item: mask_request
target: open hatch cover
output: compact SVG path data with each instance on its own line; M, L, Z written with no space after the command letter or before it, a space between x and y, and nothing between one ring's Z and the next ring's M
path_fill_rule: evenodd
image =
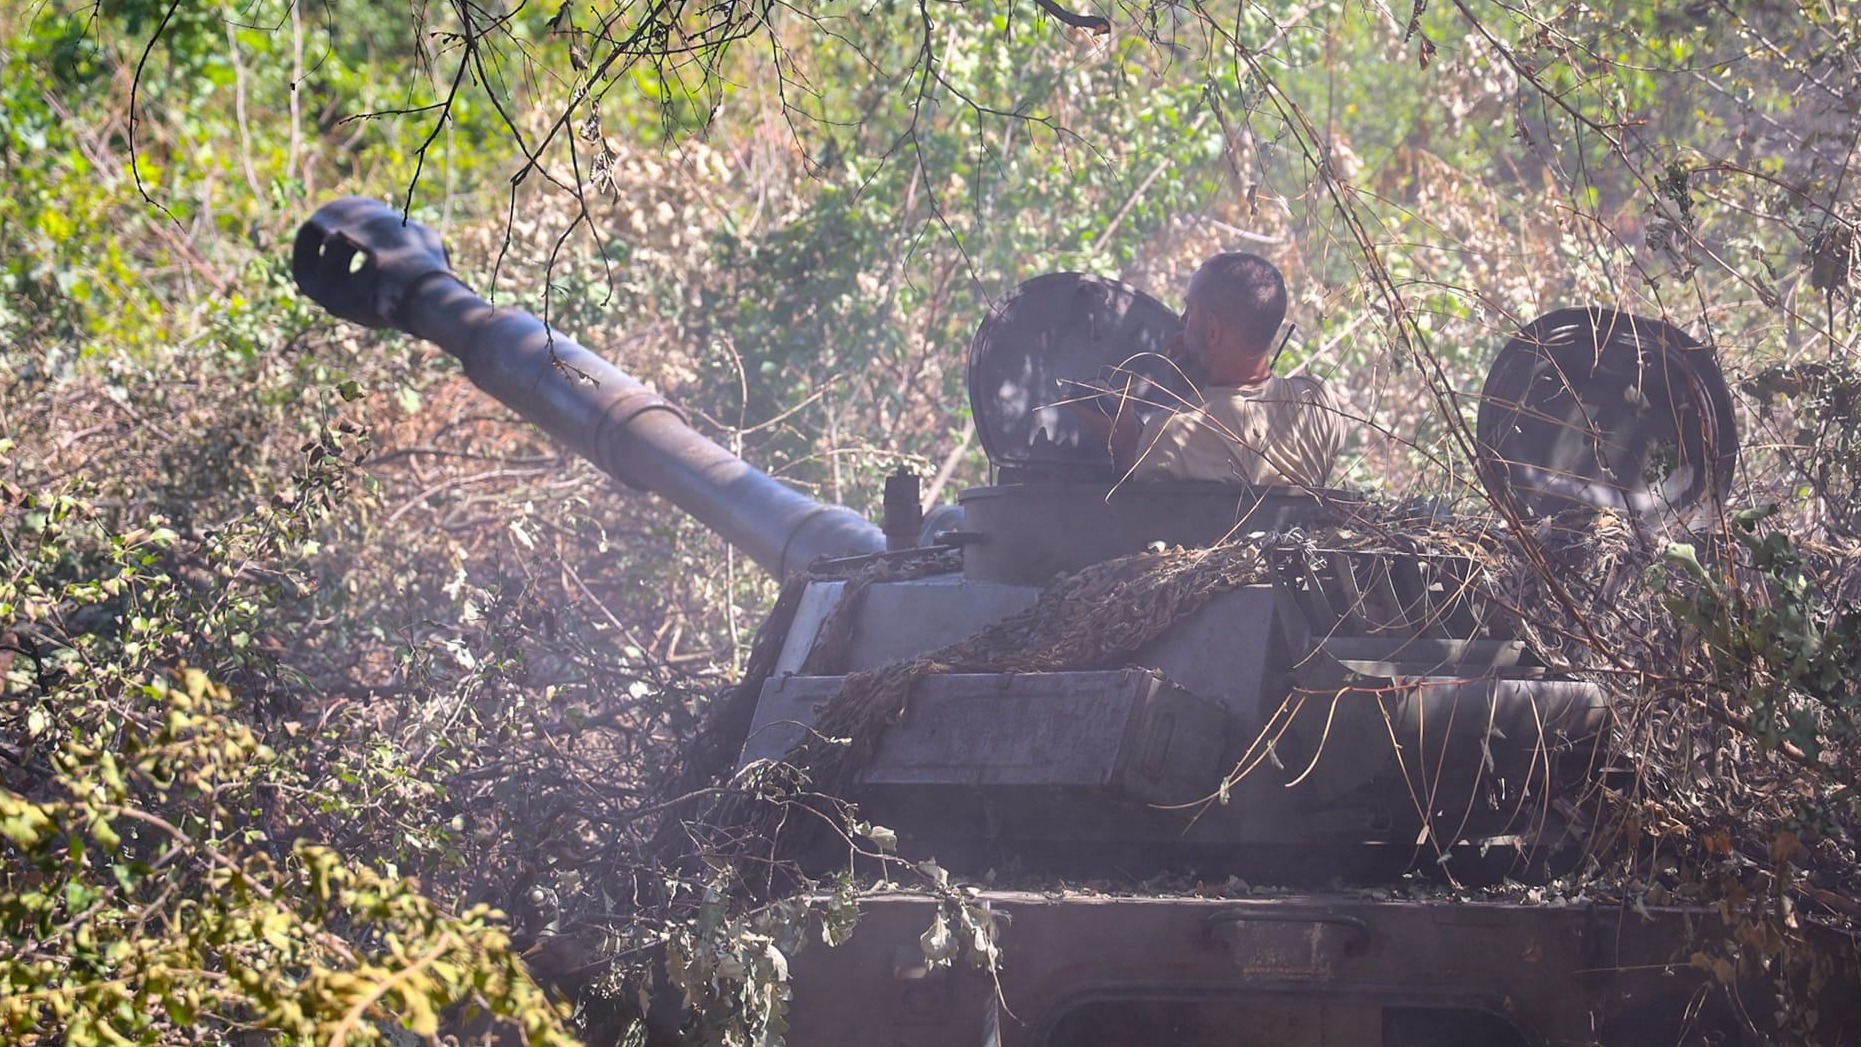
M992 464L1026 478L1115 480L1114 467L1104 439L1090 432L1067 402L1091 395L1088 383L1125 390L1124 409L1135 410L1141 420L1184 403L1193 387L1160 352L1181 327L1179 316L1160 301L1123 282L1081 273L1054 273L1028 280L1004 298L980 327L970 347L967 381L979 439ZM1117 398L1104 397L1115 410Z
M1482 479L1495 499L1511 494L1526 513L1540 516L1579 505L1627 509L1637 513L1683 512L1722 496L1732 480L1738 446L1730 396L1713 351L1669 323L1595 307L1556 310L1530 323L1503 347L1486 377L1476 430Z

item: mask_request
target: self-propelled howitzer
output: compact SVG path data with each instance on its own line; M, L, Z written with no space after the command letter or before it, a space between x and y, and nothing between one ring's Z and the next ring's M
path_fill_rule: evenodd
M741 768L797 755L855 700L876 711L863 726L883 733L841 785L866 818L896 830L900 852L973 877L1008 869L1146 886L1088 897L1043 891L968 891L962 911L993 934L1003 962L990 972L926 963L925 928L951 914L952 898L894 892L866 900L853 942L791 958L790 1044L1052 1047L1163 1043L1329 1047L1683 1042L1688 1035L1743 1036L1749 1026L1699 1007L1704 974L1687 966L1701 936L1723 935L1706 913L1588 904L1555 908L1417 901L1334 888L1420 867L1465 871L1482 857L1519 872L1568 836L1571 800L1604 760L1609 701L1598 684L1560 671L1519 615L1521 600L1564 598L1529 575L1498 601L1489 564L1388 514L1373 514L1349 492L1121 481L1106 450L1063 403L1114 379L1132 395L1121 407L1149 416L1193 394L1156 353L1178 329L1174 312L1126 284L1073 273L1034 278L996 305L969 349L971 412L997 480L919 522L912 495L885 529L787 488L694 432L666 401L530 314L491 307L452 276L438 237L372 200L344 199L322 208L299 233L294 269L304 290L339 317L411 331L459 357L472 381L623 481L665 495L780 578L817 564L782 623L781 651L746 691L755 706L726 748ZM1574 506L1626 515L1680 513L1712 501L1729 481L1735 446L1729 398L1710 351L1668 324L1598 308L1560 309L1528 325L1502 348L1483 388L1473 440L1482 478L1510 524L1555 531L1551 516ZM1242 880L1324 885L1319 891L1251 896Z

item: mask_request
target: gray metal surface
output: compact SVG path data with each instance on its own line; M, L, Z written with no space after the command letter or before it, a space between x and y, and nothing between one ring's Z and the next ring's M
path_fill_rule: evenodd
M1574 792L1595 768L1610 709L1599 685L1550 676L1524 643L1513 638L1511 619L1478 594L1477 565L1461 556L1389 554L1292 546L1268 553L1284 631L1298 652L1289 689L1277 699L1296 712L1275 738L1276 763L1262 777L1291 785L1314 807L1363 813L1365 834L1389 842L1422 841L1431 849L1510 834L1533 840L1557 833L1558 823L1549 816L1551 797Z
M1109 801L1183 804L1210 794L1226 768L1222 761L1227 748L1226 716L1221 709L1143 670L1101 672L931 675L916 683L902 719L887 729L875 755L859 777L861 799L871 798L876 817L888 793L928 804L952 803L943 814L959 822L964 799L986 792L993 804L1012 807L1021 793L1038 794L1043 801L1062 792L1088 816ZM741 762L779 758L804 737L826 703L841 691L844 677L792 677L772 679L765 687Z
M1276 594L1269 586L1246 586L1215 595L1196 611L1178 621L1175 626L1132 654L1131 663L1157 669L1178 685L1222 705L1233 719L1237 741L1252 738L1290 686L1292 661L1296 655L1279 621Z
M1307 895L1259 899L1155 898L984 892L971 901L992 914L1003 964L995 975L965 967L926 970L919 941L941 904L936 898L901 896L868 899L852 942L836 950L811 948L795 958L788 1041L813 1047L975 1047L995 1027L1003 1047L1130 1047L1145 1044L1299 1047L1511 1047L1632 1047L1660 1043L1759 1044L1763 1033L1744 1031L1705 972L1688 965L1694 948L1730 933L1708 912L1592 905L1545 906L1375 900L1359 895ZM1859 1020L1851 966L1833 975L1819 1002L1828 1029ZM1742 986L1748 1000L1769 999L1769 984ZM1765 1022L1769 1012L1753 1007L1753 1020Z
M1121 483L1113 487L1090 481L1046 481L973 488L958 494L964 513L964 571L971 580L1040 585L1061 574L1112 558L1142 551L1158 541L1166 546L1205 547L1254 532L1283 531L1330 521L1336 508L1360 500L1347 492L1310 493L1288 487L1241 488L1214 482Z
M992 624L1030 607L1039 597L1039 587L967 582L955 573L869 585L865 590L864 601L842 664L832 668L833 672L857 672L937 650L969 637ZM798 673L826 622L838 609L845 582L819 581L810 583L793 618L774 672L776 676Z
M694 431L674 407L608 362L526 311L493 307L450 274L439 238L376 201L348 198L324 206L303 225L297 240L293 266L301 289L337 315L374 326L393 326L435 343L459 359L472 382L547 431L618 480L668 498L778 577L802 569L817 558L880 551L886 546L880 529L845 507L821 503L780 483Z
M854 634L844 671L856 671L936 650L966 638L1033 605L1040 595L1037 587L969 582L953 574L868 587L864 615Z
M1575 791L1596 765L1609 706L1600 686L1582 681L1372 675L1372 667L1330 662L1301 671L1294 694L1305 706L1275 744L1281 767L1262 770L1265 777L1285 783L1296 781L1306 803L1323 804L1365 801L1379 805L1387 842L1414 840L1426 824L1435 844L1536 830L1551 797Z
M809 581L791 619L772 674L778 678L800 672L822 630L838 609L847 583L838 580Z

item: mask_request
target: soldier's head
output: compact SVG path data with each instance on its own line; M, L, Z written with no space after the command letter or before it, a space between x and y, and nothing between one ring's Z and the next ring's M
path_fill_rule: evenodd
M1185 347L1208 366L1228 357L1260 358L1268 354L1288 308L1284 279L1272 262L1252 253L1228 252L1209 257L1195 272L1185 299Z

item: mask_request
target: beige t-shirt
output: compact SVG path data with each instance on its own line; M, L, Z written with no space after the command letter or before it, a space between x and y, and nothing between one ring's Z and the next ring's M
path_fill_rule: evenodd
M1130 473L1132 479L1208 480L1259 485L1325 486L1342 445L1343 428L1336 405L1322 381L1310 376L1272 377L1258 387L1212 387L1205 390L1201 408L1160 413L1147 424L1139 440L1139 456Z

